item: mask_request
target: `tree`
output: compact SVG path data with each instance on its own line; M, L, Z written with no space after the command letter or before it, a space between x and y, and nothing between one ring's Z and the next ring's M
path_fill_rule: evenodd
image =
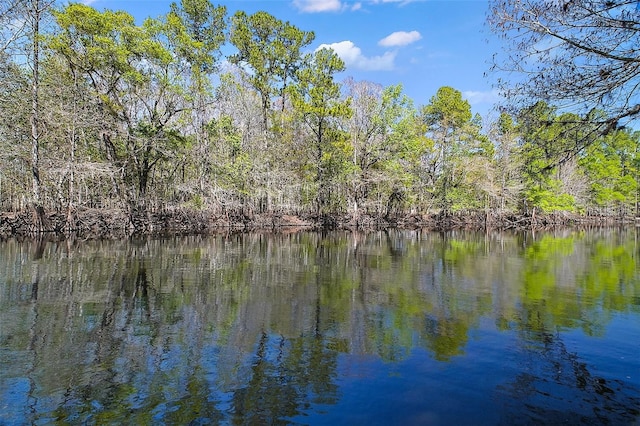
M272 95L280 94L283 110L285 103L284 96L287 87L295 77L298 70L302 63L302 49L307 46L314 40L315 36L313 32L302 31L288 22L281 21L264 11L260 11L248 16L244 11L238 11L232 18L230 41L239 51L230 57L231 62L238 65L245 65L251 70L247 76L250 83L260 95L262 103L263 123L264 130L268 130L268 113L271 108Z
M410 174L401 162L406 160L410 152L415 153L415 149L424 148L424 138L421 134L417 118L418 114L409 98L402 93L402 85L397 85L386 87L366 81L357 82L349 78L346 83L347 94L351 101L353 113L348 122L353 152L352 159L354 170L351 186L354 218L358 216L358 209L363 203L365 208L368 201L374 202L378 213L386 211L387 215L392 209L401 205L408 195Z
M166 31L170 38L170 42L176 55L185 60L190 66L192 84L202 91L208 83L206 79L207 75L217 71L221 55L220 48L226 40L225 30L226 26L226 8L222 6L215 6L208 0L181 0L179 4L173 2L170 6L170 10L165 19Z
M308 57L308 66L300 69L297 74L298 82L289 88L292 105L305 124L311 132L310 145L310 158L313 169L313 179L317 192L315 199L316 213L324 213L324 209L330 205L332 195L335 196L335 191L331 191L330 182L344 172L344 167L347 161L347 152L346 135L337 126L336 120L349 117L352 113L349 99L345 100L341 98L340 85L334 81L334 75L344 70L344 63L333 50L324 48L315 52L313 56Z
M254 172L261 194L259 205L261 211L272 211L274 198L283 195L274 193L275 189L280 186L282 177L280 149L274 150L271 142L279 137L278 142L282 140L282 133L287 131L284 127L287 88L296 81L297 72L304 63L302 50L312 42L315 37L314 33L301 30L288 22L284 22L263 11L249 15L242 11L237 11L231 19L230 42L237 48L238 52L229 57L231 63L239 67L243 71L242 75L246 81L259 95L261 107L261 137L257 141L262 143L259 162ZM278 98L282 114L280 122L270 122L274 101ZM270 124L277 124L279 128L275 129Z
M0 54L4 54L8 50L15 40L21 36L26 31L27 21L17 19L20 15L25 6L25 0L3 0L0 4Z
M31 92L31 115L30 119L31 125L32 150L31 157L31 169L33 181L33 200L34 206L40 218L38 222L40 229L42 226L42 210L40 189L41 185L39 161L39 151L41 126L40 125L40 103L39 99L40 89L39 68L40 70L40 24L43 11L39 0L33 0L30 5L32 13L29 15L33 48L31 52L32 77Z
M221 47L227 38L225 30L227 26L226 8L222 6L215 6L208 0L182 0L178 3L172 3L164 21L170 49L179 61L184 61L189 69L184 73L186 94L189 98L191 118L184 120L184 132L192 135L193 149L184 153L182 163L182 192L192 193L195 189L197 193L191 195L196 204L202 203L206 185L207 175L211 170L210 166L213 142L207 129L209 122L218 112L217 103L214 99L214 91L211 76L218 72L221 58ZM189 165L194 165L197 183L191 185L189 173L185 173Z
M42 129L42 125L40 117L41 112L40 97L40 80L41 28L41 24L45 14L47 13L53 2L52 0L30 0L23 5L26 9L24 17L28 23L29 33L31 41L31 48L29 52L29 61L31 69L31 114L30 118L31 130L31 161L32 191L32 207L35 213L36 221L36 231L43 231L44 211L42 203L40 167L40 149Z
M501 211L517 207L522 188L521 179L521 171L523 167L521 163L522 157L518 155L518 149L519 135L513 117L503 112L498 119L491 127L491 138L495 146L496 150L494 158L496 174L496 191L492 194L496 202L495 207Z
M20 68L27 77L29 88L28 98L30 102L28 119L29 125L30 151L28 163L30 171L31 183L30 206L34 213L34 219L35 231L39 232L44 229L43 184L41 172L41 148L45 128L42 117L41 93L42 89L40 72L42 59L42 37L45 29L43 23L53 4L54 0L10 0L0 3L0 59L3 63L2 67L6 69L10 74L17 75L16 70ZM24 55L27 60L20 60L20 65L9 65L9 57L13 55Z
M30 84L29 77L20 66L11 61L8 56L0 54L0 201L5 209L15 209L23 207L20 200L25 198L26 189L31 183L28 169L29 161L28 148L30 97Z
M216 102L220 117L211 121L207 127L211 136L212 146L218 154L222 150L222 162L226 160L235 164L239 158L245 159L251 162L251 176L255 180L246 186L235 188L243 191L245 195L254 195L262 192L263 188L257 185L256 178L261 177L256 175L257 170L266 170L266 157L261 144L263 135L261 113L261 102L255 90L248 86L242 75L242 70L234 67L233 72L223 74L220 79L220 83L216 90ZM213 130L220 127L223 122L228 130L222 132ZM210 158L211 163L209 167L215 169L221 166L213 165L217 162ZM227 137L230 133L239 136L239 140ZM218 187L219 181L212 182L212 187ZM239 170L234 170L231 174L237 174ZM231 157L235 157L234 161L230 161ZM241 154L240 158L236 154Z
M140 26L136 25L132 16L124 12L98 11L86 5L72 4L54 15L62 31L50 40L51 47L66 59L69 67L79 71L90 83L95 95L108 115L112 117L119 128L119 133L106 128L103 135L106 158L120 166L126 182L131 185L134 193L129 202L145 201L154 171L177 156L187 141L184 136L182 119L187 118L194 109L189 84L200 80L215 64L207 55L214 55L221 39L202 41L197 40L210 29L215 37L221 11L214 10L208 17L212 22L205 25L174 6L166 21L148 19Z
M467 172L471 160L478 155L492 155L492 148L487 138L480 133L481 127L481 119L473 116L469 102L463 99L460 91L446 86L440 88L430 101L422 110L423 119L427 127L427 137L433 141L433 150L423 158L427 181L426 184L430 186L437 205L441 210L446 212L472 207L468 185Z
M70 69L65 59L59 55L48 55L42 66L41 76L42 86L41 100L42 108L42 119L46 124L46 133L42 151L42 165L47 177L43 181L43 188L48 197L46 201L47 209L54 205L57 212L66 209L68 226L73 227L75 222L74 218L78 207L91 207L100 206L104 208L122 207L122 199L116 196L118 170L111 163L103 161L100 135L104 128L111 125L113 119L107 115L94 95L91 86L79 70Z
M577 161L575 149L577 142L596 135L590 120L571 113L558 114L557 108L540 101L521 111L518 116L518 127L521 137L520 155L523 166L523 176L526 188L525 195L528 205L525 209L533 212L537 208L546 212L559 211L575 211L586 190L586 183L577 167ZM579 127L576 123L582 123Z
M638 150L640 133L627 130L618 130L607 135L591 145L579 162L589 180L589 206L596 209L599 213L610 211L611 207L617 207L620 213L626 213L625 206L633 206L636 202L636 195L638 187Z
M494 69L522 75L522 80L498 80L498 85L505 91L506 97L518 105L526 104L538 99L564 107L579 108L578 113L582 114L593 109L600 109L606 113L603 117L588 117L597 125L594 130L600 133L606 133L622 123L638 118L640 110L640 39L638 35L640 16L637 0L577 0L555 1L537 0L525 1L503 0L491 0L488 22L492 30L503 38L507 46L506 58L497 55Z
M219 118L211 120L206 127L212 141L212 150L215 154L216 161L209 164L213 190L222 191L224 198L223 202L225 206L241 211L246 204L252 189L250 171L253 164L248 150L242 145L242 135L233 122L231 116L223 115ZM242 201L242 205L234 205L234 201Z

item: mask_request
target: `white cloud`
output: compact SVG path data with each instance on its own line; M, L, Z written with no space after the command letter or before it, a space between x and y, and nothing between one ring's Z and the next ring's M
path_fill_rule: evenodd
M294 0L293 4L300 10L303 12L311 13L324 12L330 12L342 10L343 6L340 0Z
M464 91L462 94L464 98L468 100L471 105L484 104L495 104L502 100L500 96L498 91L494 89L495 90L483 91Z
M422 39L422 35L417 31L412 31L408 32L404 31L399 31L393 33L382 39L377 43L381 46L389 47L396 46L404 46L412 43Z
M367 71L385 71L394 69L395 52L386 52L380 56L367 57L362 53L361 49L352 42L347 40L336 43L319 45L318 49L327 48L334 50L339 57L345 62L346 67Z
M363 9L362 8L362 3L360 2L355 2L350 9L351 11L355 11Z

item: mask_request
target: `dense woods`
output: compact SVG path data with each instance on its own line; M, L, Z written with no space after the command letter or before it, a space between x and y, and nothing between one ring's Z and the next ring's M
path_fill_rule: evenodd
M425 105L415 105L399 85L384 87L374 82L346 79L344 62L330 49L311 50L314 32L298 28L265 12L228 14L225 8L203 0L186 0L172 4L165 15L138 23L127 12L95 9L84 4L57 5L47 0L2 0L0 6L0 113L0 207L5 223L27 211L33 230L78 229L82 218L97 211L121 225L143 230L150 215L165 214L189 224L196 220L250 221L259 216L318 218L340 217L354 225L373 218L384 219L466 216L487 218L527 217L558 212L594 217L629 217L637 214L640 133L621 124L621 119L637 115L630 94L625 105L604 102L582 112L570 111L540 93L553 93L546 80L539 80L541 91L491 120L474 113L458 89L442 86ZM630 47L633 63L621 58L628 71L637 67L637 51ZM609 95L623 98L624 87L609 85ZM228 46L235 52L225 57L222 47ZM557 87L569 84L556 78ZM595 69L587 60L584 69Z

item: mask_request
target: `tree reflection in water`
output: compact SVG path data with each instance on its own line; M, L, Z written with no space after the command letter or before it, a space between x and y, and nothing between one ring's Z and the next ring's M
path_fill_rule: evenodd
M61 423L212 424L319 423L335 418L375 423L429 418L431 423L533 423L546 421L630 423L639 417L640 395L638 379L629 372L640 368L629 343L639 336L640 293L635 232L622 230L547 234L430 233L421 231L356 233L235 234L126 241L0 242L0 351L0 423ZM365 389L369 410L346 403L355 397L350 392L372 381ZM615 318L625 321L619 331L630 339L607 335ZM620 345L597 353L597 366L591 349L606 341ZM467 411L494 412L493 418L471 417ZM578 334L582 336L567 349L566 338ZM372 371L357 366L376 365Z

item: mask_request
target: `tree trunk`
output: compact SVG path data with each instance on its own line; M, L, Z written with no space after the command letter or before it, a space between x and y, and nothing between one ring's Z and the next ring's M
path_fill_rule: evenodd
M69 181L66 224L65 227L67 231L72 231L75 227L75 221L74 202L73 202L75 190L75 157L77 142L76 122L75 121L78 113L77 111L78 107L77 103L78 89L77 77L75 71L73 71L74 79L74 98L72 123L69 136L70 142L70 164Z
M41 194L41 186L39 158L40 121L39 112L40 107L39 100L39 39L41 11L40 8L40 0L32 0L31 5L32 35L33 39L32 50L32 61L33 72L31 90L32 97L30 122L31 126L31 162L32 184L32 207L34 215L34 232L44 232L44 209L42 205Z

